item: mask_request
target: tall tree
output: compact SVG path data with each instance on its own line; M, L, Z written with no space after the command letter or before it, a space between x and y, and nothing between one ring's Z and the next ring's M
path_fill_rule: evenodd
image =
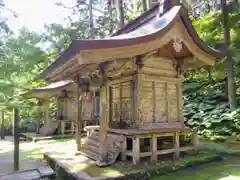
M90 31L90 38L93 39L94 39L94 29L93 14L93 0L89 0L89 17Z
M124 19L125 21L124 15L123 0L110 0L110 1L112 8L115 8L116 10L116 17L117 25L117 29L120 29L124 27Z
M229 50L229 47L231 39L230 33L229 22L229 11L226 0L221 0L221 4L223 16L224 37L224 41L226 53L227 53L226 64L227 72L228 90L228 94L229 104L231 108L236 108L237 104L236 99L236 92L234 80L233 63L233 59L231 54Z
M142 0L143 11L146 12L148 9L148 5L147 1L150 1L148 0Z

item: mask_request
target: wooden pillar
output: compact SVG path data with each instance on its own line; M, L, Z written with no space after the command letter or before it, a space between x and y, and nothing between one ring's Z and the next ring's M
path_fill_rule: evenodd
M177 85L177 92L178 98L177 96L178 102L177 100L178 110L178 118L181 124L182 128L184 127L184 122L183 107L183 97L182 88L182 84L180 81Z
M50 121L49 116L49 102L47 99L44 103L44 124L49 125Z
M42 105L39 99L38 106L38 110L37 114L38 112L37 121L36 134L40 134L40 126L42 115L42 108L41 107Z
M108 121L108 108L107 104L108 100L107 95L107 89L108 89L106 85L105 85L101 87L100 91L100 95L101 99L100 98L101 103L100 110L101 114L100 115L100 130L99 134L100 148L100 158L98 162L97 163L98 166L104 166L108 164L107 149L108 145L107 143L107 139Z
M14 108L13 112L14 116L14 121L13 119L14 125L13 123L14 131L13 133L14 137L14 171L18 171L19 169L19 112L17 108Z
M121 160L124 161L126 160L126 156L125 152L127 151L127 140L126 136L122 136L123 141L122 144L122 149Z
M195 130L192 134L192 141L194 148L195 152L197 152L198 140L198 135L196 131Z
M138 113L138 87L137 74L132 82L132 115L131 113L132 117L132 124L133 128L136 128L137 127Z
M179 132L176 132L174 138L174 142L173 140L174 144L174 150L175 148L174 158L175 160L179 159L180 153L180 149L179 151L180 145L180 139Z
M133 139L133 148L132 152L133 156L132 159L133 157L132 161L133 159L133 164L135 165L139 163L140 161L140 140L138 136L134 136Z
M156 81L152 81L152 89L153 95L152 93L153 97L152 95L153 100L152 98L153 102L152 100L153 105L152 103L153 113L153 118L152 116L154 124L156 121L156 94L155 89L156 91L155 85L156 87L155 82Z
M75 130L75 122L73 122L75 121L71 122L71 133L74 134Z
M2 109L0 117L1 119L1 138L2 140L5 139L5 134L4 132L5 128L4 130L5 126L4 123L5 125L4 118L4 112Z
M80 87L79 80L81 79L77 78L77 82L76 97L76 105L77 103L76 108L77 106L76 115L76 133L75 131L76 139L77 147L77 151L81 151L81 141L82 125L82 98L80 98Z
M169 102L168 89L168 85L166 81L165 84L165 103L166 113L165 111L166 115L166 121L169 121L169 106L168 108L169 104L168 106Z
M157 160L157 139L156 135L153 135L152 137L152 141L151 145L152 153L151 161L154 162L158 161Z
M61 121L61 134L64 135L65 133L65 122L63 121Z

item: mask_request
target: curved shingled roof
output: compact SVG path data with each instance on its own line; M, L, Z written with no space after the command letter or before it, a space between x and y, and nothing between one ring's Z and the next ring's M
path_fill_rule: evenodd
M154 18L153 14L157 14L155 10L150 11L145 13L140 17L135 20L136 26L132 29L134 23L128 27L132 30L124 34L118 33L119 35L99 40L77 40L73 41L67 50L52 64L51 64L47 70L43 72L42 76L46 76L60 66L82 51L87 51L99 49L118 48L125 47L133 45L146 43L154 40L164 36L173 25L178 21L182 21L188 33L191 37L195 44L204 52L208 54L213 57L221 57L226 55L221 52L215 50L205 45L201 40L197 34L193 26L191 21L188 16L188 15L182 6L175 6L158 18ZM141 23L140 24L138 19L144 18L144 14L148 14L149 18ZM122 31L128 31L126 29ZM153 13L150 17L151 12Z

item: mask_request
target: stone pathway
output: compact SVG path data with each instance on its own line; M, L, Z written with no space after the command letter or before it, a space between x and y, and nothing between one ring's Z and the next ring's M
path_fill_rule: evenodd
M20 145L20 152L19 156L20 162L19 167L20 165L20 171L37 169L40 167L45 166L45 165L42 160L43 154L45 152L55 150L69 151L74 150L76 149L75 145L75 141L73 140L61 141L49 140L47 141L41 141L36 143L32 142L21 142ZM7 174L12 173L13 173L13 160L14 146L13 137L6 137L6 139L4 140L0 140L0 177Z

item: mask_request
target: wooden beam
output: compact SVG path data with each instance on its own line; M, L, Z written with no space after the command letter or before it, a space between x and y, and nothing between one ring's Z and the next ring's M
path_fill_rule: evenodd
M17 108L14 108L13 112L14 116L14 121L13 119L14 124L13 125L14 129L13 133L14 137L14 167L13 165L14 171L18 171L19 169L19 112Z
M1 119L1 138L2 140L5 139L5 132L4 134L5 127L4 116L4 112L2 109L0 117Z

